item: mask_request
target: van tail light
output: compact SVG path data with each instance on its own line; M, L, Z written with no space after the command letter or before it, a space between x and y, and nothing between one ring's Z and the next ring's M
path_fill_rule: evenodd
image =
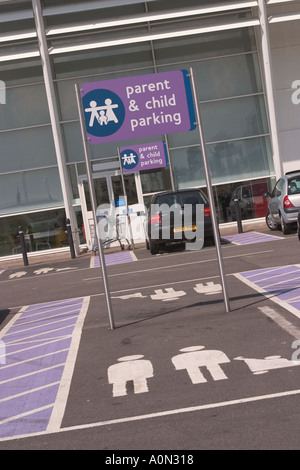
M151 215L150 221L151 226L153 224L157 224L161 223L162 219L160 214L156 214L152 216Z
M211 216L211 212L210 207L205 207L204 210L204 216Z
M283 207L286 208L290 208L294 207L294 206L289 199L288 196L285 196L283 202Z

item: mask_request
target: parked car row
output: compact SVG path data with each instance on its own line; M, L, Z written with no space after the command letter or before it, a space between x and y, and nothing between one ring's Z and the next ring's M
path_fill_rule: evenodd
M203 232L205 243L214 241L214 236L209 202L205 194L199 189L187 189L175 191L167 191L155 194L148 202L145 224L146 244L151 254L158 254L162 247L179 241L190 242L196 238L198 222L197 217L197 207L203 205L204 232ZM264 197L269 199L267 207L266 224L270 230L281 230L285 234L291 233L293 226L298 225L298 236L300 241L300 171L294 171L285 174L276 183L271 193L265 193ZM245 191L249 187L239 186L231 198L242 202L241 213L247 215L247 210L251 209L250 195ZM235 211L231 207L232 214Z

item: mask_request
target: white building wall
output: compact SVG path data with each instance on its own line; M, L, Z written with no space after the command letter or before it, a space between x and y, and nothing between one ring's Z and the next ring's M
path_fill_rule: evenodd
M297 105L292 103L292 97L296 90L292 88L293 84L296 80L300 80L300 20L294 20L280 23L270 23L269 27L275 94L275 101L278 125L280 150L283 167L284 172L295 170L300 170L300 99ZM275 5L268 8L268 16L278 14L282 14L290 12L300 12L300 0L295 0L281 5ZM300 91L297 96L300 98Z

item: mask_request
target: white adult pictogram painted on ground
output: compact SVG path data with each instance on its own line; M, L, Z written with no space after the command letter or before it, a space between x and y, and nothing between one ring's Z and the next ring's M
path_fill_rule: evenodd
M189 376L193 384L203 383L208 382L200 370L201 367L205 367L209 372L213 380L217 381L227 379L227 377L220 366L220 364L229 363L230 359L222 351L214 350L207 350L203 351L204 346L193 346L179 350L183 353L172 358L172 362L174 365L176 370L182 370L186 369Z
M140 360L145 356L141 355L133 355L119 358L120 363L114 364L108 368L108 382L113 385L113 396L115 397L128 395L126 386L129 381L133 381L134 389L134 394L144 393L149 391L148 388L147 379L153 377L153 370L152 363L148 360Z

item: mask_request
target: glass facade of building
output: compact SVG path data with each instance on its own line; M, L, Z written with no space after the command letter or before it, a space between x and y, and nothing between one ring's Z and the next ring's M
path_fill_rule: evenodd
M182 69L193 68L198 91L208 157L216 204L220 222L236 220L232 199L239 190L243 218L263 217L266 212L266 201L262 196L273 185L274 173L270 135L260 63L254 26L189 35L183 32L207 25L247 19L252 17L251 9L169 19L144 23L121 24L100 29L77 32L75 26L95 21L95 13L103 21L115 18L128 18L182 8L182 1L166 0L143 2L132 2L104 8L80 10L69 13L55 12L56 1L45 0L43 4L45 28L48 32L55 28L53 34L47 36L49 51L56 51L59 47L107 41L120 41L119 45L50 54L53 78L60 115L60 122L73 201L81 242L85 242L81 233L82 207L78 187L78 178L86 172L85 167L74 85L87 82ZM64 202L51 125L41 59L37 56L0 62L0 79L4 81L6 89L6 102L0 106L0 256L18 253L18 226L22 225L26 232L29 250L55 248L66 245ZM167 137L175 186L179 188L196 187L205 188L206 185L198 129L187 133L173 134ZM170 167L158 170L140 172L139 176L144 200L155 192L171 188ZM2 22L1 35L13 34L19 31L35 31L35 21L28 8L28 18ZM129 141L92 146L91 150L93 163L100 163L108 159L117 157L117 146L127 145ZM39 47L35 37L18 41L3 42L1 54L25 53ZM121 39L129 36L136 37L150 33L165 33L178 30L177 37L123 44ZM0 6L0 18L22 9L22 4ZM211 3L206 1L186 0L185 9ZM78 1L59 2L70 9ZM62 34L58 28L69 26L70 32ZM167 136L155 136L152 141L165 140ZM35 234L41 234L40 241Z

